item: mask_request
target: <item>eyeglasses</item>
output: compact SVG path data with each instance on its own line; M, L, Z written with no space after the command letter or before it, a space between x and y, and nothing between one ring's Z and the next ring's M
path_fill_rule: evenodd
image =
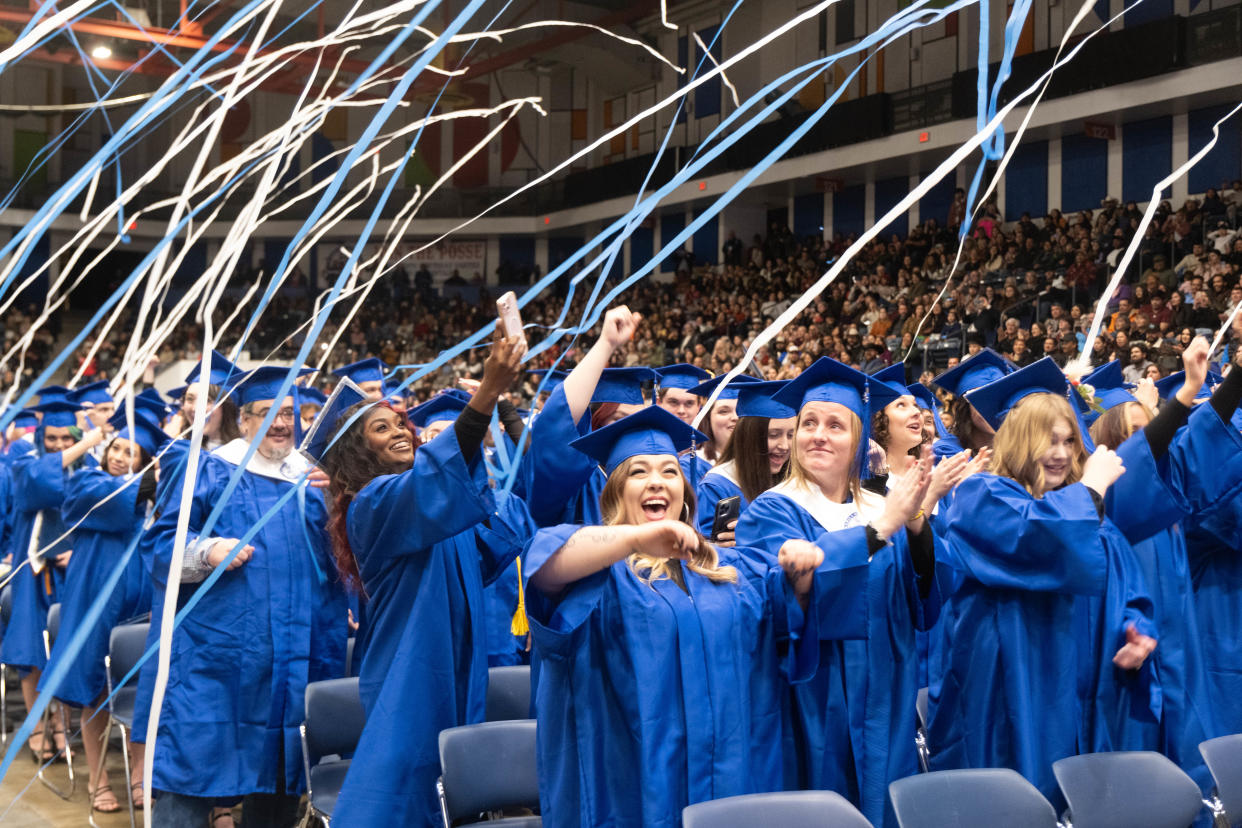
M292 422L295 416L293 408L281 408L275 415L275 420L282 420ZM261 419L266 418L271 409L270 408L260 411L255 411L250 415Z

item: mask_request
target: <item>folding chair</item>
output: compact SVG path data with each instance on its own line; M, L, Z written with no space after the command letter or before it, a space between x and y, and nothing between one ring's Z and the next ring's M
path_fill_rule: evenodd
M485 705L485 721L523 720L531 718L530 713L531 685L530 667L526 665L494 667L489 669L489 681Z
M42 764L36 776L46 787L62 799L69 800L76 790L76 779L73 764L73 757L70 741L70 718L67 707L53 702L45 708L42 718L42 731L44 740L55 734L51 723L53 707L57 708L57 715L64 727L65 743L64 753L66 762L69 787L67 792L62 790L45 775L48 768ZM59 629L61 605L57 603L49 606L43 637L46 658L50 659L52 647L56 640Z
M1199 750L1206 763L1215 783L1214 796L1209 805L1217 819L1222 820L1230 825L1242 824L1242 733L1206 740L1199 745Z
M1005 826L1009 828L1058 828L1057 816L1054 808L1035 787L1015 771L1008 769L969 769L926 773L897 780L888 786L899 828L974 828L978 826Z
M1069 813L1074 828L1188 828L1204 806L1199 788L1194 781L1166 757L1152 751L1134 751L1085 754L1061 759L1053 764L1054 775L1069 805Z
M366 716L361 702L358 677L309 682L305 691L305 722L300 726L304 771L306 776L308 805L302 825L309 826L314 818L326 827L330 825L330 819L350 765L350 758L356 749L366 721Z
M759 825L781 826L781 828L872 828L870 822L847 800L837 793L828 791L791 791L736 796L690 805L683 810L683 828L752 828Z
M132 730L137 692L137 677L113 693L115 688L138 662L145 650L150 627L150 623L135 623L114 627L111 631L109 641L109 651L105 658L105 672L107 680L109 723L104 742L101 763L106 762L107 751L112 725L118 726L120 731L131 828L136 826L135 814L132 799L133 781L130 770L129 734ZM92 807L90 824L95 825Z
M927 739L929 712L929 688L919 688L916 703L916 715L917 719L915 741L921 770L926 774L930 769L930 751Z
M479 821L484 815L509 809L527 809L538 811L539 792L536 768L536 721L528 719L481 723L442 730L438 737L442 772L437 788L445 828ZM542 824L539 816L511 816L486 821L487 828L536 828Z
M6 744L9 737L8 728L7 693L7 665L0 662L0 743ZM6 630L11 616L12 606L12 597L11 584L7 584L0 593L0 628Z

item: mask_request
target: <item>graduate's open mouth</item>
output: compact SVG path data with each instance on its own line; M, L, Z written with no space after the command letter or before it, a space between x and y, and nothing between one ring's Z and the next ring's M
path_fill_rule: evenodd
M1060 479L1059 478L1064 477L1067 472L1067 465L1057 465L1053 466L1044 466L1045 477Z
M641 504L644 516L649 520L654 521L664 519L668 509L668 502L667 498L661 497L654 497L644 500Z
M413 445L407 440L400 440L390 445L390 451L398 453L409 451Z
M905 428L913 433L921 435L923 427L922 417L921 416L916 420L910 421Z

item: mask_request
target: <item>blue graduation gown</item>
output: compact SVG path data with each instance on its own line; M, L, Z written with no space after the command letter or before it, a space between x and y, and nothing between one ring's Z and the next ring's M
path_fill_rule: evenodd
M304 691L308 682L343 676L347 626L345 595L329 557L325 505L318 489L307 488L304 513L295 495L253 537L254 556L241 567L225 572L173 633L170 669L154 760L153 787L158 790L227 800L258 792L274 793L280 752L284 755L284 791L295 795L304 786L298 729L304 718ZM293 484L290 480L246 470L212 530L215 538L242 538ZM237 440L200 459L191 505L187 543L195 542L208 515L219 500L236 465L225 457L240 459L246 441ZM175 496L151 527L154 589L163 590L173 549L178 512ZM183 582L179 594L182 605L202 587Z
M466 464L451 428L417 450L413 467L404 473L376 478L357 495L348 509L348 534L369 601L359 643L363 654L359 682L368 720L333 815L334 826L433 826L441 823L434 785L440 771L437 734L446 728L484 721L488 654L484 585L513 562L534 528L521 500L491 491L481 456Z
M915 632L935 624L942 600L938 576L933 578L926 598L922 598L903 529L883 548L869 558L865 522L853 504L832 504L828 527L806 508L794 483L787 481L757 497L739 520L736 537L740 549L756 550L772 563L787 538L811 540L825 552L825 564L815 578L816 593L834 597L820 604L818 626L820 641L819 669L811 680L794 688L795 730L802 765L801 782L805 788L833 790L852 800L875 826L896 825L886 792L889 782L919 772L914 737L919 676ZM864 492L864 515L881 506L878 496Z
M62 606L61 629L67 632L76 630L105 582L122 559L142 527L145 509L139 512L136 504L139 481L129 476L115 477L100 469L87 469L74 474L68 482L62 513L65 523L77 526L72 537L74 553L69 564L59 598ZM133 554L126 566L125 572L107 597L103 611L56 691L55 697L77 707L93 705L106 688L104 657L108 651L110 632L114 625L148 611L150 606L150 584L138 555ZM50 664L64 659L70 636L61 634L53 647ZM45 674L38 685L41 692L44 688Z
M721 500L736 496L741 497L739 515L750 505L738 484L726 474L727 470L718 466L705 474L696 488L698 530L703 536L710 539L713 527L716 504Z
M678 460L690 488L696 490L706 475L713 467L713 463L698 456L697 451L687 451L677 456Z
M738 583L715 584L684 568L687 594L669 578L645 584L623 560L572 585L556 600L527 587L527 608L540 669L535 701L539 726L537 737L542 818L546 826L679 826L686 805L723 797L785 788L781 716L782 670L795 682L814 669L817 636L789 591L782 571L728 549L718 549L720 563L738 569ZM565 525L539 530L524 558L524 575L529 579L581 526ZM780 641L792 636L803 641L778 656Z
M12 461L13 528L10 545L15 570L26 561L36 514L43 512L40 544L46 544L66 533L60 510L69 473L62 466L62 454L58 452L41 455L32 451ZM47 660L42 635L50 606L55 603L65 573L52 562L53 557L71 549L70 539L66 537L45 553L46 564L39 574L34 573L25 565L11 580L12 600L11 615L0 650L0 661L8 665L19 667L24 675L31 669L43 669Z
M1055 802L1060 798L1050 765L1057 759L1091 750L1095 695L1105 695L1112 685L1099 683L1099 675L1124 640L1123 624L1133 621L1146 634L1153 632L1126 601L1123 585L1109 586L1130 551L1117 527L1100 517L1086 487L1078 483L1033 499L1015 480L978 472L961 483L944 521L962 582L946 606L940 691L931 700L930 742L933 769L1007 767L1018 771Z
M947 435L937 439L933 442L932 449L934 459L937 463L941 460L961 452L964 448L956 437L951 435Z
M515 559L495 580L484 589L487 619L488 661L489 666L510 666L529 663L529 656L526 650L526 636L514 636L511 631L513 617L518 604L518 567Z
M1233 496L1210 514L1196 515L1186 521L1186 541L1194 594L1195 614L1201 636L1210 703L1218 725L1224 733L1242 733L1242 706L1237 702L1242 696L1242 636L1237 635L1237 622L1242 609L1242 493Z
M548 526L566 523L593 525L601 523L600 496L607 478L595 461L571 446L572 441L590 432L590 418L585 414L577 424L572 421L563 387L559 385L552 393L531 426L530 448L522 458L520 469L524 499L537 526Z

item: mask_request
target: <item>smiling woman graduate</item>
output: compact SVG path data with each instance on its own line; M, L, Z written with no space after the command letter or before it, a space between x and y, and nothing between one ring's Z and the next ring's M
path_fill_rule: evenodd
M676 455L704 436L662 408L652 406L575 441L573 447L601 463L607 476L601 499L604 526L563 525L540 530L526 551L527 609L541 670L536 691L540 792L545 826L627 825L677 826L685 805L717 798L783 788L780 646L786 647L785 672L796 680L813 669L817 649L813 611L803 615L799 602L811 600L812 575L823 554L810 544L791 544L780 552L777 567L711 545L693 528L694 499ZM808 648L787 642L792 636L816 645Z

